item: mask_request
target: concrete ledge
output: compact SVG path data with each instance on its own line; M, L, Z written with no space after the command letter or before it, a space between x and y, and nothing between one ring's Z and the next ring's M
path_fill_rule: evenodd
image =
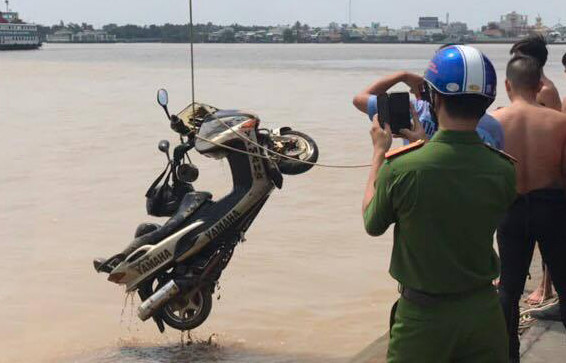
M389 343L389 332L378 339L353 358L349 363L385 363L386 359L387 351Z
M566 332L562 322L553 322L539 321L521 337L521 354L523 363L541 363L566 362Z
M521 361L524 363L557 363L566 362L566 330L561 322L551 322L537 321L521 338ZM386 333L353 358L349 363L385 363L389 341L389 333Z

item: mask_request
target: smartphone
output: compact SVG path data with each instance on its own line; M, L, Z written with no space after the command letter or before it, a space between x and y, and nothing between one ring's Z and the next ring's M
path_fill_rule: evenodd
M400 92L398 93L393 93L389 94L389 124L393 133L398 134L401 129L412 129L411 119L410 102L410 97L409 93L405 92Z
M386 94L381 94L377 96L378 114L378 120L381 127L381 128L385 128L385 124L389 124L390 122L390 112L389 95L385 93Z

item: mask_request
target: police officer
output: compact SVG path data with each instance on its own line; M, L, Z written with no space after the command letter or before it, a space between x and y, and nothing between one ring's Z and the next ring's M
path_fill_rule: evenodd
M368 180L363 206L365 228L370 235L377 236L383 234L391 224L395 224L390 273L399 283L401 296L392 313L391 338L388 353L388 362L486 362L508 362L508 348L505 321L495 289L491 283L499 274L499 260L493 248L493 236L496 228L516 196L514 165L510 157L485 145L475 130L479 120L496 97L496 75L493 65L487 57L473 47L457 45L440 50L432 60L424 78L430 87L430 96L439 124L439 131L427 143L420 141L389 153L392 137L389 125L382 129L375 116L371 133L374 146L373 167Z

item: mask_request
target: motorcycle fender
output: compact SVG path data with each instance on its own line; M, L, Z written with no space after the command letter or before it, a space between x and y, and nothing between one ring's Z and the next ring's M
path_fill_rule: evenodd
M282 127L280 128L274 129L271 131L274 135L279 136L281 136L281 133L286 131L290 131L293 129L290 127Z

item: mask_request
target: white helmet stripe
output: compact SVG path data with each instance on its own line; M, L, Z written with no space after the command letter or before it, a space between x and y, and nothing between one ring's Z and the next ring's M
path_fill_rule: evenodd
M457 46L464 57L466 69L466 76L464 88L464 92L476 93L480 93L484 92L486 80L483 57L482 53L475 48L467 46Z
M464 51L464 49L462 49L462 46L456 46L456 48L459 52L462 58L464 68L464 72L462 81L461 88L458 90L461 92L465 91L467 83L467 75L468 69L467 71L468 66L467 65L467 60Z

